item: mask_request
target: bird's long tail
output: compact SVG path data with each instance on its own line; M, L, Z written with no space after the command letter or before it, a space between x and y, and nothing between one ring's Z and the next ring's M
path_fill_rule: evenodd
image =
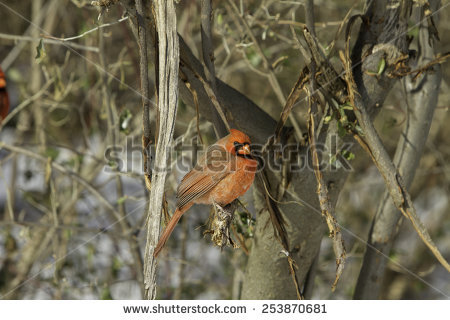
M192 204L184 206L181 210L177 208L165 229L158 242L155 248L154 253L154 257L157 257L160 252L163 248L170 236L179 220L185 211L186 212L192 205Z

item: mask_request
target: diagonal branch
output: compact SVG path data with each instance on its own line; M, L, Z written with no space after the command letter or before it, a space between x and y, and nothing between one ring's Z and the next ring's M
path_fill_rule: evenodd
M411 80L412 76L403 80L406 91L406 101L408 109L407 120L403 131L398 143L394 158L394 162L399 172L403 176L406 188L411 185L422 153L427 139L437 101L439 88L442 75L439 66L435 66L433 70L415 81ZM355 290L354 299L377 299L379 295L387 261L382 255L388 256L393 244L396 229L401 215L393 202L389 200L389 193L385 191L374 218L369 237L369 242L364 257L362 267ZM428 41L429 34L425 28L420 28L418 39L421 53L416 64L420 65L434 58L434 50Z
M317 181L317 190L321 211L327 223L330 234L330 237L333 241L333 248L336 258L336 273L335 280L332 286L332 292L336 289L337 284L343 272L346 258L346 251L342 237L342 234L338 223L336 219L336 216L333 204L331 202L327 185L320 167L320 161L316 146L315 117L317 113L317 106L314 106L315 102L310 101L314 99L313 94L309 93L308 96L311 104L309 112L309 141L311 149L313 166L314 171Z
M396 207L403 215L409 219L420 237L443 266L450 272L450 265L444 258L432 240L428 232L418 217L410 196L406 188L402 177L389 156L366 111L359 95L356 94L354 101L355 102L354 109L356 117L364 135L355 134L355 138L369 154L380 172L384 178L386 187Z

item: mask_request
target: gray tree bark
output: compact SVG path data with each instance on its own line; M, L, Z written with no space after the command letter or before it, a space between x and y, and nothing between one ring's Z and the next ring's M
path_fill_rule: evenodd
M179 55L178 38L176 30L176 15L175 6L172 0L157 0L155 3L156 19L158 34L158 54L159 60L158 81L159 85L158 96L159 122L159 133L157 138L155 159L152 171L152 183L149 204L147 237L144 264L144 279L146 295L147 299L156 299L156 260L153 255L155 247L158 242L165 182L167 171L168 148L172 141L178 102L178 77Z

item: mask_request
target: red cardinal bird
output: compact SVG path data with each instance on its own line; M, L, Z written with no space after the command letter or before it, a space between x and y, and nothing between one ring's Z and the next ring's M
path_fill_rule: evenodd
M0 123L1 123L3 119L7 116L9 108L9 100L8 93L6 87L6 83L5 76L0 66Z
M257 161L252 158L250 147L250 140L248 136L240 131L235 129L231 129L230 134L210 146L204 156L200 158L196 166L184 176L177 190L177 208L159 240L154 252L155 258L159 254L182 215L194 204L217 204L223 207L229 204L236 199L244 194L250 187L254 179L257 166Z

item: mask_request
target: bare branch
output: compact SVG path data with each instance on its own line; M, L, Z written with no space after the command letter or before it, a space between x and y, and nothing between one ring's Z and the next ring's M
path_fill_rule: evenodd
M320 161L316 146L315 120L314 119L317 113L317 106L314 107L315 102L312 102L309 113L309 142L311 147L314 172L317 180L317 192L322 213L326 220L328 227L330 236L333 241L333 247L336 258L336 275L335 280L332 286L332 291L335 290L340 277L342 275L345 263L346 256L346 252L340 228L337 222L334 207L330 200L328 187L325 181L319 165ZM309 100L314 99L310 94Z
M387 190L392 198L396 207L410 220L414 228L423 241L428 247L442 265L450 272L450 265L444 258L432 240L430 236L417 215L410 196L406 188L402 177L394 165L387 152L371 121L369 116L359 96L360 95L356 95L354 109L359 124L365 136L355 135L356 139L369 154L380 172L384 178Z
M211 0L201 0L201 28L202 48L203 60L206 67L205 73L207 81L210 85L211 88L205 88L205 90L210 91L209 96L215 96L211 99L217 102L213 102L216 110L212 110L214 127L219 138L228 134L230 128L227 122L219 100L220 98L217 91L216 82L214 62L214 51L212 41L212 30L211 26L212 14L212 7Z
M144 10L142 0L136 0L137 18L138 29L137 27L140 59L141 94L143 107L142 114L142 121L143 131L142 138L143 160L146 187L150 192L151 186L151 180L149 164L150 162L149 158L150 152L151 135L150 122L150 99L149 101L150 92L148 70L147 43L147 38L148 34L147 25L144 18Z
M300 75L299 78L292 89L288 97L281 113L280 118L277 124L275 131L275 137L274 144L280 141L282 130L295 104L299 98L301 93L309 79L309 75L307 73L305 68Z
M317 36L316 35L315 33L315 29L314 6L314 0L306 0L305 7L305 18L306 26L310 31L313 37Z
M404 129L399 140L394 158L394 162L399 172L403 176L406 189L411 185L425 145L436 106L441 78L440 66L435 66L431 72L427 72L419 79L413 82L410 77L403 80L406 93L406 102L408 107L407 120L404 125ZM395 235L395 231L401 214L389 198L389 194L386 190L379 203L378 209L373 221L369 237L369 243L366 249L362 267L355 290L354 299L378 299L387 261L383 256L388 256L392 247ZM428 41L429 36L425 28L420 28L418 45L421 49L417 64L426 63L434 58L434 50ZM417 90L420 86L421 90Z
M308 124L309 130L309 143L311 147L313 167L317 182L317 192L322 215L325 217L331 237L333 241L333 247L336 258L336 273L335 280L332 286L332 291L334 291L341 276L345 265L346 252L340 228L337 222L334 207L331 202L327 184L326 183L321 169L319 165L320 161L316 146L316 132L315 117L317 117L319 112L316 100L316 72L315 63L316 55L320 57L320 52L313 52L314 45L311 43L315 40L314 17L314 0L307 0L305 9L306 21L307 26L313 39L308 39L309 34L304 33L309 45L313 59L308 67L311 75L308 89L309 115L309 120Z
M223 125L225 129L220 129L220 131L225 133L229 132L230 128L231 128L228 122L227 118L216 94L215 91L209 82L207 81L199 74L193 69L189 68L191 72L193 72L197 79L202 83L203 87L209 98L214 108L213 112L212 121L214 124L219 122L215 117L215 115L218 115L222 121L222 125L217 125L221 128ZM187 85L194 98L194 105L197 106L198 104L198 99L196 103L196 100L198 97L195 92L191 84L186 80ZM223 135L222 133L219 133L219 137ZM187 79L186 75L184 78Z
M44 44L61 45L71 47L82 50L94 52L98 52L99 50L97 47L81 45L81 44L66 42L68 43L58 40L48 39L44 38L43 41ZM34 38L30 36L13 35L9 34L0 33L0 38L8 40L19 41L30 41L32 42L40 40L40 38Z
M168 147L172 140L178 101L178 82L179 54L178 35L176 31L176 11L173 1L155 0L155 7L156 21L158 34L159 82L158 98L159 118L159 131L156 147L156 151L154 165L155 168L152 173L152 184L150 198L149 215L144 265L144 279L147 299L156 299L156 260L153 255L154 250L159 237L160 229L161 213L164 191L165 179L167 171L167 155Z
M44 38L48 39L57 40L58 40L62 43L64 43L79 39L89 34L98 30L118 24L124 21L128 20L128 16L122 18L117 21L109 23L104 23L79 35L71 37L63 38L56 37L44 35ZM66 43L69 45L74 45L72 44Z

